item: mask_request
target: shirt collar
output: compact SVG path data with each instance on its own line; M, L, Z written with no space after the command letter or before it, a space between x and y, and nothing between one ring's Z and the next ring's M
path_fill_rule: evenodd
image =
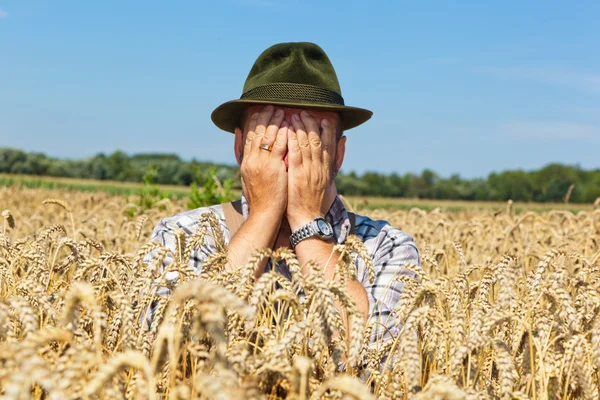
M331 224L334 232L334 237L337 244L343 244L350 233L351 225L348 213L341 199L336 194L336 196L330 208L325 216L325 220ZM243 217L245 221L248 218L249 208L247 201L243 193L242 194L241 198Z

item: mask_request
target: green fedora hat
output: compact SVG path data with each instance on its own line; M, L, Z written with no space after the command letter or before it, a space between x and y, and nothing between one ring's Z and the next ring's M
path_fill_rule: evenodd
M323 49L314 43L302 42L276 44L265 50L256 60L245 82L240 99L229 101L216 108L211 115L212 120L220 129L233 133L236 127L240 126L241 117L248 106L255 104L267 104L338 112L343 122L343 130L349 130L371 119L372 111L345 105L336 73L331 62Z

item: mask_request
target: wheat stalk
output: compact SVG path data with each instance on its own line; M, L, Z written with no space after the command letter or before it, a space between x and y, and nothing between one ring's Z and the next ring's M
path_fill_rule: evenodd
M4 225L0 238L0 393L7 398L195 398L221 397L258 399L357 398L457 399L512 398L519 399L598 398L600 353L600 218L599 210L514 213L514 204L507 203L507 212L467 210L451 214L441 207L433 210L368 210L370 218L384 220L413 234L420 247L423 265L404 265L402 274L391 277L401 290L373 291L370 285L392 270L375 264L359 237L352 237L335 248L341 255L337 267L339 282L327 282L321 277L322 266L311 263L302 267L291 249L260 249L244 264L225 270L227 247L223 224L214 212L202 214L195 233L172 232L173 245L145 243L144 226L183 210L184 202L167 199L135 220L123 213L129 200L103 194L19 188L0 191ZM356 261L367 268L366 292L384 294L371 300L370 309L380 311L384 317L369 317L365 327L343 284L356 276ZM274 265L285 262L291 273L291 282L274 270L255 279L256 264L269 257ZM202 257L208 234L216 241L217 252L204 259L200 272L189 268L190 257ZM52 215L47 204L61 206L67 214ZM70 230L68 238L61 218L70 219Z

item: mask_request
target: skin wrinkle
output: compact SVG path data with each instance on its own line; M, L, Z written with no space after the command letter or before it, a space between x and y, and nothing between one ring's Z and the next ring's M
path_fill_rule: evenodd
M276 107L282 109L285 113L284 120L288 122L288 124L292 125L292 116L299 113L303 110L309 112L310 115L318 121L325 118L332 124L332 128L336 133L336 143L342 139L343 135L343 125L339 113L331 111L326 111L304 108ZM242 128L242 142L245 143L246 135L247 135L250 116L254 113L261 111L264 105L254 105L249 107L245 110L244 115L240 124ZM238 158L238 162L240 165L243 158L243 146L241 146L241 152ZM335 151L331 158L334 160L337 152L337 147L334 147ZM339 170L334 172L336 176Z

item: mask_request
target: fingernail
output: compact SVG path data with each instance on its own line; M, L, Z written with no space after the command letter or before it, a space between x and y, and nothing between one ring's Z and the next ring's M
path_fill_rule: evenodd
M279 109L277 109L275 113L275 116L279 117L283 114L283 110Z
M294 114L292 117L295 121L299 121L300 119L299 115L298 114Z
M263 110L266 111L270 111L273 107L272 105L268 105L264 107Z
M329 121L327 119L323 119L322 121L322 125L325 127L329 127Z
M259 113L254 113L251 118L253 119L257 119L259 115Z
M284 120L285 121L283 121L281 126L284 128L285 128L289 127L289 123L288 122Z
M302 116L306 118L310 116L308 112L303 110L302 113L301 111Z

